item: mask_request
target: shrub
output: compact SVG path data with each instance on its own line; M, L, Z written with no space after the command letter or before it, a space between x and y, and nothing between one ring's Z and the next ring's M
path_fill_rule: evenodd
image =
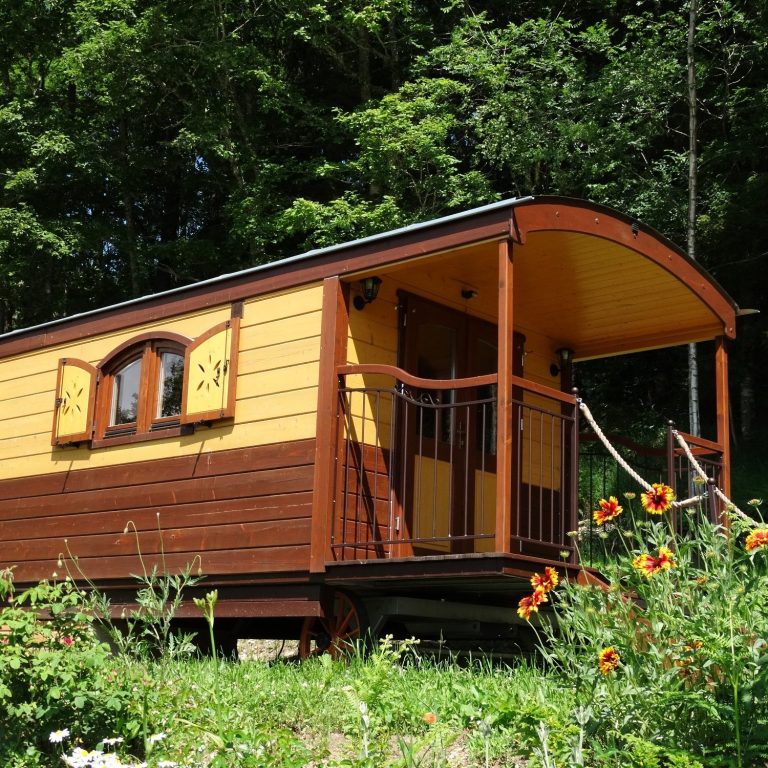
M0 609L1 644L0 665L0 763L13 764L14 756L24 752L26 765L37 765L45 753L53 753L48 734L65 728L95 742L111 734L127 710L127 695L112 685L114 670L108 647L98 641L93 631L90 617L84 610L84 596L70 580L49 582L45 581L10 599L7 606Z
M706 766L749 765L768 756L768 569L768 536L752 533L754 527L742 518L728 515L728 528L705 521L698 510L679 510L686 536L678 535L667 513L659 521L644 517L624 527L625 518L636 519L631 508L632 494L628 494L629 514L611 517L624 553L606 560L603 572L609 587L566 582L557 592L553 622L543 621L543 654L573 682L578 702L592 712L588 730L594 732L597 748L628 750L657 757L631 764L686 765L693 754Z

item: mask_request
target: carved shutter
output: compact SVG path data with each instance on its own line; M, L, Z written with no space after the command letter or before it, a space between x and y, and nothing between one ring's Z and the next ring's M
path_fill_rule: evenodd
M95 367L86 362L71 358L63 358L59 363L52 437L52 445L59 445L91 440L94 419L97 373Z
M236 368L240 319L235 317L213 327L188 346L185 353L184 384L183 389L181 423L196 423L226 418L234 416L236 376Z

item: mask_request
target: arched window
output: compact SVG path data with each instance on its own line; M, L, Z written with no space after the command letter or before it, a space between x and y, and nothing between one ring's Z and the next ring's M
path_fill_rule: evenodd
M140 435L180 425L185 352L190 340L176 334L153 335L135 338L113 351L99 368L99 396L96 431L97 439L127 435Z
M240 315L234 315L231 319L218 323L192 340L180 334L160 331L141 334L118 346L98 366L75 358L61 358L59 362L51 443L55 446L66 446L88 442L93 448L183 434L192 431L199 425L209 425L234 416Z

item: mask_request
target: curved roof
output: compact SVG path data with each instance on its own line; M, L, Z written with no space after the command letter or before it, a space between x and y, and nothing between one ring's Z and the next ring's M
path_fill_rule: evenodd
M735 334L736 305L704 270L658 233L613 210L584 201L551 197L509 199L456 214L321 249L178 288L78 314L0 336L0 356L54 344L108 330L175 315L200 307L233 301L318 280L332 275L351 276L378 270L398 270L414 259L439 256L440 270L456 270L456 278L470 285L486 280L493 294L497 270L495 241L512 238L515 263L515 322L535 323L585 357L616 353L636 344L637 349ZM487 270L481 263L488 257Z

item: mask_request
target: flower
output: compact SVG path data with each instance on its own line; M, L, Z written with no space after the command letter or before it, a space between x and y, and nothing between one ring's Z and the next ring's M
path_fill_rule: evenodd
M644 509L651 514L662 514L670 508L675 498L674 492L670 486L660 483L653 483L649 490L641 494L641 502Z
M632 562L633 567L645 576L649 578L663 570L667 570L675 567L674 554L668 547L660 547L658 558L646 553L638 555Z
M150 735L148 739L149 743L152 744L156 743L166 738L166 734L162 732Z
M620 660L620 656L614 647L609 646L601 650L598 654L598 661L600 672L606 676L612 672L618 667Z
M633 560L632 564L634 568L642 573L646 576L649 577L655 573L655 558L648 553L639 555Z
M593 512L593 517L597 525L601 525L606 522L614 519L623 512L623 508L618 504L618 499L614 496L610 496L608 500L602 498L599 502L599 509Z
M760 507L763 503L763 499L759 498L753 498L747 501L747 505L755 507Z
M422 720L429 725L435 724L437 720L437 717L435 713L430 711L425 713L422 717Z
M623 495L625 499L630 500L632 500L636 498L636 493L631 491L626 491Z
M68 636L63 636L60 638L63 645L70 647L69 646L73 645L73 641L72 637Z
M543 576L537 573L532 576L530 581L535 591L540 591L546 593L556 588L559 582L559 576L556 569L548 566L549 567L545 567Z
M50 743L62 743L70 734L69 729L65 729L57 730L50 733L49 738Z
M70 755L62 757L65 763L72 768L81 768L90 764L91 758L91 753L81 747L78 747L73 749Z
M747 552L751 552L756 549L768 546L768 529L754 529L747 537L745 546Z
M519 602L519 606L517 612L520 617L526 620L530 620L530 617L533 612L537 612L540 604L548 601L548 599L545 592L537 589L529 596L523 597Z
M656 561L656 566L661 570L667 570L675 567L674 556L673 552L668 548L663 546L659 548L659 555Z

